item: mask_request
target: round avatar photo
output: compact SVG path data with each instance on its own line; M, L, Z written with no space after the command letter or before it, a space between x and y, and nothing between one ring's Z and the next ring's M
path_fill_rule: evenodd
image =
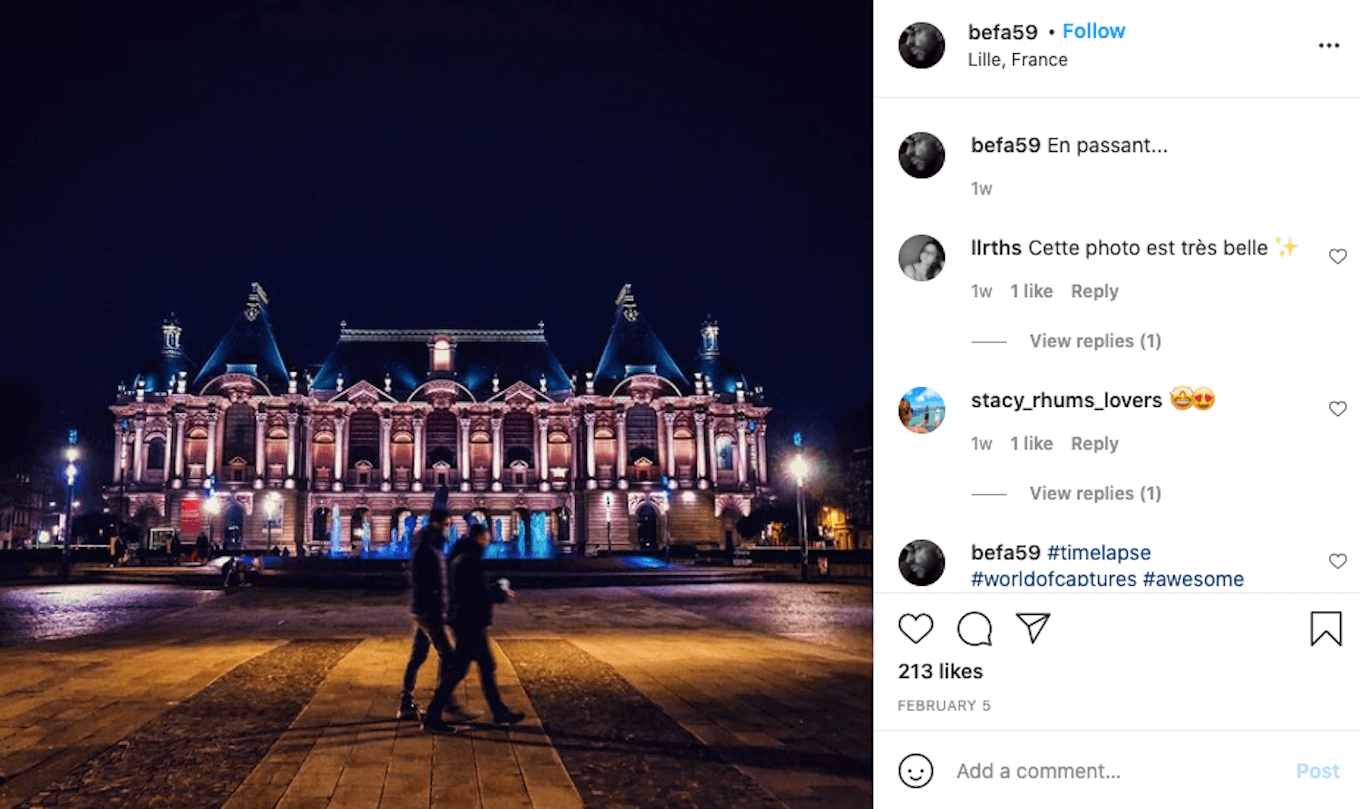
M899 265L906 276L916 281L929 281L941 274L944 270L945 252L941 244L935 238L925 235L918 235L906 240L899 251Z
M933 177L940 171L945 161L945 150L940 140L930 133L919 132L911 135L904 140L899 149L899 161L903 170L911 177L921 179Z
M945 40L939 29L930 23L920 22L910 25L899 37L899 52L903 60L913 68L924 69L932 67L939 62L945 52Z
M939 580L945 570L945 558L943 552L937 544L929 540L919 539L906 544L899 556L899 572L908 583L917 586L929 586Z
M916 387L903 396L899 404L899 417L904 426L911 432L924 434L932 432L940 426L945 416L945 405L939 394L929 388Z

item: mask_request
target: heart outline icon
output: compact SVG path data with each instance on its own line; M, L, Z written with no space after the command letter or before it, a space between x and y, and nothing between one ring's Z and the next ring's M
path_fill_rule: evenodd
M928 614L923 613L918 615L910 614L903 614L899 619L898 628L908 639L917 644L932 632L934 627L933 618ZM907 619L912 619L909 623Z
M1329 555L1329 562L1332 564L1334 568L1339 569L1343 567L1348 560L1346 554L1337 553Z
M1348 255L1346 249L1333 249L1329 251L1329 256L1333 262L1339 265L1346 259Z
M1329 409L1334 415L1338 417L1345 413L1347 409L1347 403L1344 401L1333 401L1329 403Z

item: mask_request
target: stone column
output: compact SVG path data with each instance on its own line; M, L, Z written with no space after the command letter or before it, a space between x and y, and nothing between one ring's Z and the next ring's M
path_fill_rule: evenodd
M704 480L707 474L706 458L708 454L708 445L706 424L708 416L702 412L695 412L694 417L695 426L694 437L697 467L697 480Z
M169 433L164 454L162 458L163 462L162 469L162 481L167 484L171 481L172 459L171 452L173 451L175 439L175 427L172 421L167 420L167 432Z
M346 418L343 412L336 412L334 426L334 438L335 442L334 453L334 475L333 488L339 492L343 487L345 464L344 460L345 452L345 434Z
M541 482L549 481L548 456L548 435L549 423L546 411L539 411L536 417L538 429L537 454L537 461L536 466L538 477Z
M391 448L392 428L390 411L380 412L380 456L382 480L382 491L391 491Z
M268 413L262 408L256 415L257 426L256 433L256 480L263 480L266 475L266 459Z
M425 452L424 415L417 412L413 417L413 431L414 435L413 450L412 489L419 492L423 487Z
M145 416L139 414L134 420L134 442L133 463L134 481L140 483L143 479L143 471L144 457L143 450L144 444Z
M502 477L503 457L503 439L502 430L503 420L501 414L497 413L492 416L493 455L492 462L492 478L494 486L498 488Z
M470 419L466 413L461 413L458 420L459 431L460 477L465 491L470 484L472 475L470 453Z
M309 481L315 480L315 451L314 440L315 432L312 415L309 413L301 417L303 421L302 454L303 458L299 476ZM310 533L305 535L310 538Z
M766 436L766 425L764 421L759 421L757 427L756 441L758 481L762 484L768 483L768 474Z
M183 412L175 412L174 416L176 440L175 454L175 477L182 479L184 475L184 467L187 435L185 426L187 419L187 414Z
M744 415L738 414L737 422L738 448L738 480L740 485L745 486L748 476L747 422Z
M296 431L298 420L298 413L289 411L286 415L287 425L287 446L286 479L293 480L296 474L296 452L297 436Z
M126 432L122 425L121 419L115 429L116 437L116 450L114 454L114 459L113 482L118 483L122 481L125 458Z
M621 410L614 413L615 422L616 452L615 469L615 477L620 481L626 480L626 470L628 465L627 446L625 428L626 414Z
M667 412L663 414L665 425L666 459L668 477L673 480L676 474L676 468L674 448L675 444L675 428L676 414L673 412Z
M205 466L204 475L210 476L215 474L215 468L219 415L219 411L214 405L207 410L208 426L206 444Z
M716 444L717 430L717 424L715 420L711 419L709 421L706 441L711 464L711 473L714 483L718 481L719 462Z
M596 475L594 442L595 438L596 413L588 412L583 415L585 427L585 454L587 479L593 481Z

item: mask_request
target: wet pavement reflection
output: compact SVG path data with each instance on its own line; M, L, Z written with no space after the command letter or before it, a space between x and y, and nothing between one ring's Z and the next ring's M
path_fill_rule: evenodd
M168 585L95 584L45 585L0 587L0 647L13 646L34 641L59 639L128 629L221 597L221 591L193 589Z

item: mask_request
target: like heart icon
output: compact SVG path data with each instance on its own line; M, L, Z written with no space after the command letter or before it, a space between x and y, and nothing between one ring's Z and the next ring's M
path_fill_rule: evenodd
M910 614L903 614L899 620L899 629L906 637L914 643L918 643L933 630L933 618L927 614L914 615Z
M1332 554L1328 557L1330 562L1335 568L1339 569L1345 565L1347 561L1347 556L1344 554Z
M1329 403L1329 410L1336 416L1341 416L1347 409L1347 403L1343 401L1334 401Z
M1329 257L1337 264L1341 264L1347 257L1347 251L1344 249L1333 249L1329 251Z

